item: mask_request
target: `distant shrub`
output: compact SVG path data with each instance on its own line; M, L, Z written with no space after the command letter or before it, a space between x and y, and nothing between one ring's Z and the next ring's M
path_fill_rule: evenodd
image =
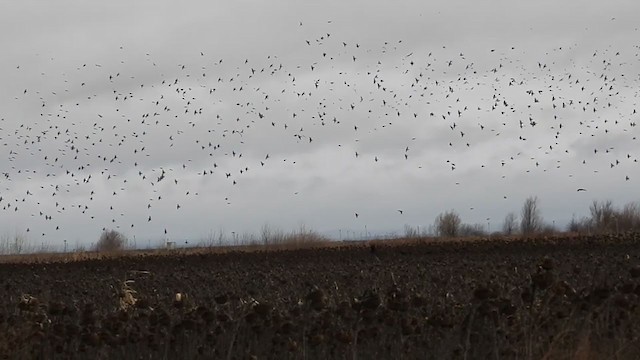
M546 223L540 227L540 234L545 235L547 236L556 234L558 231L555 225Z
M416 238L420 237L419 228L417 228L407 224L405 224L404 227L404 237L407 238Z
M125 248L127 241L126 237L121 233L115 230L104 230L99 239L96 245L96 251L101 252L111 252L123 250Z
M458 236L465 237L480 237L488 235L484 228L481 224L468 224L464 223L459 226L458 232Z
M287 248L297 248L310 247L320 245L326 245L330 243L329 239L315 231L308 228L304 225L301 225L300 228L289 233L284 233L281 229L273 228L266 223L261 229L260 240L263 246L269 247L273 246ZM251 241L242 241L243 244L251 245L255 245L259 244L258 241L253 240Z
M611 200L602 201L598 201L594 200L589 208L591 216L590 219L595 231L602 233L613 232L616 228L617 221L616 218L616 211Z
M574 215L571 220L567 225L566 230L573 233L593 233L593 228L591 218L584 216L578 220Z
M627 203L623 208L614 208L610 199L605 201L594 201L589 208L591 216L589 222L594 233L616 233L628 231L640 231L640 204L636 202Z
M618 210L616 215L619 223L619 227L621 231L640 231L640 204L636 202L630 202L625 205L622 210Z

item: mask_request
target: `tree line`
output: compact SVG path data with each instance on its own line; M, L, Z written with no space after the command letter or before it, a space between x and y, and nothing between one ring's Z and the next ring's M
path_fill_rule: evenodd
M640 206L638 202L630 202L620 208L615 208L611 200L601 201L594 200L589 207L589 215L578 219L574 215L564 230L566 232L595 234L602 233L617 233L631 231L640 231ZM492 234L509 236L516 235L554 234L563 230L556 228L555 223L545 222L539 208L539 199L535 196L530 196L525 201L519 213L510 212L505 216L500 229ZM489 234L489 228L485 229L483 225L463 223L458 213L454 210L449 210L439 214L435 219L434 228L438 236L449 237L485 236ZM405 232L411 232L410 226Z

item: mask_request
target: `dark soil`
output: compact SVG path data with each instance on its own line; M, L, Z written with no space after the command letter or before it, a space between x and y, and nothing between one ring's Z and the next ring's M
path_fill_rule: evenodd
M209 359L426 359L462 358L479 359L640 358L640 234L627 234L615 236L570 237L437 243L397 242L297 250L214 253L127 256L71 262L0 264L0 353L6 358L28 358Z

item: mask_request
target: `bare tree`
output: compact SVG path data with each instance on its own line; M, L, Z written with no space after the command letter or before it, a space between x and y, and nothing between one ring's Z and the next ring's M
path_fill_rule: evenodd
M578 220L575 215L574 213L571 219L571 220L567 226L567 231L569 232L578 233L584 231L585 229L583 222Z
M528 197L525 201L522 209L521 216L521 221L520 226L522 234L527 235L533 234L539 232L541 228L542 224L542 218L539 211L538 206L538 197Z
M435 225L437 232L440 236L449 237L454 237L458 236L460 231L461 221L460 216L453 210L448 211L438 215L435 221Z
M108 252L119 251L124 249L127 242L126 237L121 233L115 230L104 230L99 239L96 245L96 251L103 252Z
M515 213L511 212L506 215L503 223L502 230L505 235L512 235L516 233L517 229L517 216Z
M574 214L570 222L567 226L567 230L570 232L579 233L592 233L594 228L590 217L584 216L579 219L577 219Z
M16 232L14 236L6 234L0 237L0 254L21 254L25 250L27 243L27 239L25 235L20 233Z
M269 224L267 223L266 223L262 225L261 230L261 239L263 243L263 245L267 245L273 240L273 236L271 228Z
M640 230L640 205L636 202L630 202L625 205L621 211L618 211L616 216L618 220L620 230L625 231L636 231Z
M601 202L594 200L589 208L591 215L591 222L596 231L601 232L605 232L614 230L614 223L616 219L615 212L611 200L601 201Z
M407 238L416 238L420 237L420 235L418 229L408 224L405 224L404 227L404 237Z

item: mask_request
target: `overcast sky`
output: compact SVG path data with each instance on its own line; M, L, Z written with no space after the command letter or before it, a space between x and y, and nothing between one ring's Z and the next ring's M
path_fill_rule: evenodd
M640 66L637 21L640 5L634 1L443 1L439 2L303 1L135 1L82 2L2 1L0 16L0 172L0 234L24 233L34 244L91 244L104 228L118 229L141 245L163 239L197 241L212 232L258 233L264 224L287 231L304 226L334 236L403 232L404 225L428 227L442 210L456 209L464 222L499 229L506 213L519 210L527 196L537 196L544 220L564 226L572 216L585 216L592 200L611 199L617 206L637 200L640 175L637 115Z

